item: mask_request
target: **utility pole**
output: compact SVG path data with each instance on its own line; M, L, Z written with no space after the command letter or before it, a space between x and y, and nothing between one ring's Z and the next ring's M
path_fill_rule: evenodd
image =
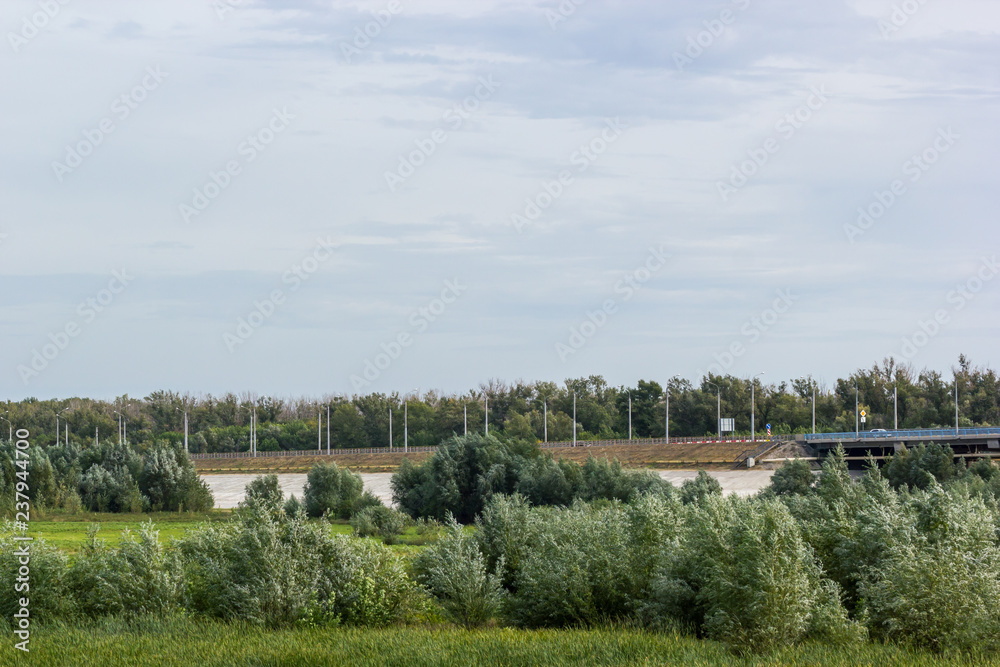
M721 388L715 383L706 380L706 383L716 387L718 392L717 397L717 426L718 438L721 442Z
M816 385L814 380L812 383L812 433L815 434L816 432Z
M573 397L573 446L576 447L577 441L576 415L576 392L574 392Z
M955 435L958 436L959 430L959 416L958 393L958 377L956 374L955 381Z
M547 399L543 399L543 432L544 442L547 443Z
M894 430L898 430L898 386L894 386Z
M669 380L666 387L665 396L665 436L666 444L669 444Z
M631 396L630 391L627 391L628 395L628 439L632 441L632 413Z
M859 436L859 392L858 388L857 381L855 381L856 395L856 438L860 437Z
M756 377L765 374L761 372L751 378L751 443L755 442L755 399L754 394Z

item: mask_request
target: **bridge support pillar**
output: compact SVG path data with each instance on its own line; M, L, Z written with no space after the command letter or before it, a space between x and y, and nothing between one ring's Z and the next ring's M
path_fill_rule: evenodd
M903 451L907 448L905 448L905 444L901 442L895 442L894 445L894 453L897 452Z
M995 439L993 440L988 440L987 443L988 449L1000 449L1000 440Z

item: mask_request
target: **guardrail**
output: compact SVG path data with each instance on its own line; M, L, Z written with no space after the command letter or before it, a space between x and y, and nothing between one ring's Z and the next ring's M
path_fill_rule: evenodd
M648 438L597 440L577 440L575 446L573 441L539 442L539 446L544 449L553 449L579 447L666 444L738 444L751 443L749 438L733 438L715 439L703 437L671 437L668 443L666 438ZM330 449L330 456L354 454L401 454L405 451L399 447L372 447L368 448ZM258 451L256 457L281 457L328 456L326 450L311 450ZM255 458L249 451L236 452L192 453L188 456L192 459ZM436 446L408 447L407 453L433 452L437 450ZM795 436L787 435L776 435L766 442L793 440Z
M995 435L1000 436L1000 427L987 427L988 428L932 429L896 430L881 432L862 431L858 432L820 433L803 435L806 441L827 440L874 440L898 438L940 438L970 436Z

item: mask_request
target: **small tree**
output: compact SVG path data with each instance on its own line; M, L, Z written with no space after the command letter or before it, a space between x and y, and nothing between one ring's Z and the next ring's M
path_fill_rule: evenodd
M425 549L413 563L418 582L438 600L449 617L456 623L468 628L479 627L489 622L499 610L503 597L503 590L500 582L499 569L488 571L485 558L477 547L474 537L464 534L461 526L453 520L449 524L447 536Z
M325 515L345 519L351 516L363 493L363 482L361 476L346 469L341 469L333 462L317 462L309 472L304 490L304 497L308 515L314 517Z
M266 507L272 510L276 510L282 507L283 495L277 476L273 474L259 476L246 485L244 501L240 503L241 507L260 506Z
M815 479L809 462L802 459L796 459L791 461L786 461L774 474L771 479L770 489L776 496L793 495L804 495L809 493L812 489Z

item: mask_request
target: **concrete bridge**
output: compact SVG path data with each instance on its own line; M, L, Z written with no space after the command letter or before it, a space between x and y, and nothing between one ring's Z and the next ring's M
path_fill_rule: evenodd
M922 443L935 443L951 446L956 455L962 457L1000 457L1000 427L989 428L929 429L803 434L795 436L796 441L816 451L820 456L824 456L839 445L843 446L849 458L863 458L870 454L877 458L887 457L904 447L909 448Z

